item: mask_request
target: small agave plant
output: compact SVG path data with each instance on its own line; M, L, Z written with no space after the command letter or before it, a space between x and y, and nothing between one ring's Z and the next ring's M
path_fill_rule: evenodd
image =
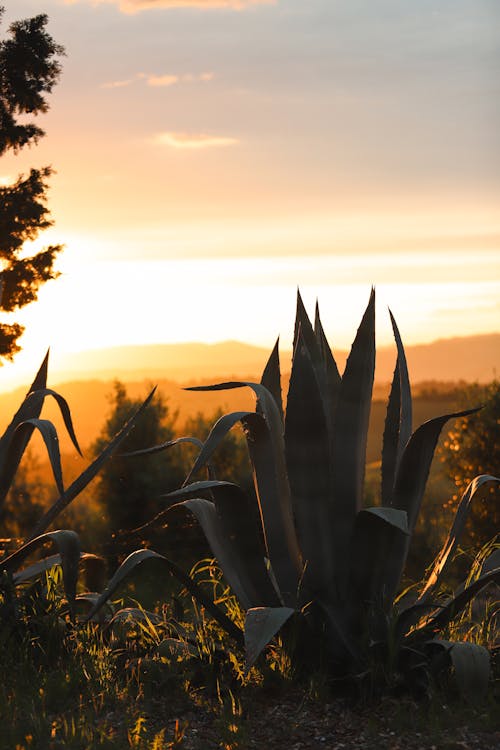
M57 431L53 423L40 417L45 398L52 397L58 405L66 428L76 450L81 454L67 402L61 395L47 387L48 354L47 354L24 400L0 439L0 510L3 505L23 455L34 431L38 430L43 438L52 469L59 496L37 524L29 538L17 549L0 559L0 627L5 626L9 628L27 616L35 596L43 609L43 593L36 583L45 572L58 565L62 568L64 589L70 614L74 616L77 597L77 586L80 562L90 559L94 560L96 556L82 553L78 536L74 531L64 529L48 530L58 516L78 495L96 475L103 463L110 457L133 427L136 419L152 398L152 394L100 454L75 480L68 488L64 487ZM26 565L26 561L39 551L44 552L48 546L55 548L55 553Z
M246 613L244 632L235 636L244 643L250 665L279 631L308 662L320 653L334 675L369 675L373 678L373 664L390 664L394 671L422 679L423 653L443 652L462 683L483 690L488 683L489 655L483 647L438 640L437 635L490 582L500 582L499 555L487 562L478 578L444 601L437 594L444 568L454 551L470 507L485 483L500 481L486 474L475 478L463 496L447 539L412 603L397 599L438 436L447 421L471 412L447 414L429 421L412 432L412 403L405 351L392 313L391 318L397 350L397 359L389 398L383 439L381 506L363 507L363 492L367 438L375 362L375 294L373 290L341 377L322 326L317 308L313 326L298 294L291 374L285 411L282 400L278 343L273 350L260 383L229 382L189 389L210 391L249 387L257 397L256 410L226 414L215 423L182 489L165 497L196 515L227 581ZM236 422L242 425L246 436L259 512L250 506L252 502L238 486L212 477L202 481L192 481Z

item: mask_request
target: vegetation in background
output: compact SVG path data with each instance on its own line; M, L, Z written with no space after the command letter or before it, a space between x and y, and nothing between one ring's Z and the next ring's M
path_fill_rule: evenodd
M132 457L121 455L173 440L176 416L170 413L168 406L158 394L142 413L135 426L123 443L119 452L102 469L94 489L94 496L105 516L105 525L109 535L114 535L118 545L123 546L121 553L130 551L137 546L137 539L126 541L127 537L121 533L143 526L157 511L157 499L166 485L173 488L182 481L183 467L174 454L152 455ZM116 382L110 400L110 411L100 435L91 448L92 455L98 455L124 422L137 410L143 400L130 398L123 383ZM120 537L124 538L124 544L120 545Z
M496 380L487 385L472 384L462 386L456 394L457 403L466 408L473 404L482 404L483 408L477 412L466 416L454 425L448 432L440 452L440 456L448 476L455 486L455 492L446 506L450 509L455 509L465 488L477 473L486 473L488 466L498 470L500 466L500 383ZM492 486L482 500L472 507L466 533L465 542L483 545L500 531L500 494L498 486Z
M10 149L17 151L38 141L45 133L25 116L42 114L48 110L47 94L51 92L59 77L61 69L58 59L65 52L46 31L47 15L40 15L11 24L7 38L0 41L0 156ZM14 184L0 187L0 309L10 313L36 300L40 285L58 276L53 267L57 254L63 247L59 245L51 245L30 256L23 252L25 242L36 238L40 232L52 225L46 205L48 179L52 173L51 166L38 169L31 169L28 176L20 175ZM24 329L18 323L1 323L0 328L0 356L11 360L20 347L17 342ZM0 21L4 10L0 5Z

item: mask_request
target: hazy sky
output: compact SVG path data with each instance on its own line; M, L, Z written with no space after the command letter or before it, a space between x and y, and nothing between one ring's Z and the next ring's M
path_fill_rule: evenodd
M50 342L56 351L138 342L239 339L269 346L280 332L287 342L292 327L296 288L299 284L310 307L318 295L329 335L343 348L352 340L372 283L377 285L380 308L380 342L390 339L384 307L391 305L407 343L500 329L500 5L497 0L154 0L2 0L7 7L3 31L10 21L43 12L49 14L51 34L66 47L62 79L51 99L51 112L40 120L48 137L23 155L1 158L0 176L4 181L31 167L51 163L58 172L51 182L50 205L57 226L43 239L64 242L67 248L59 264L64 276L44 288L37 303L21 315L28 327L24 346L36 357Z

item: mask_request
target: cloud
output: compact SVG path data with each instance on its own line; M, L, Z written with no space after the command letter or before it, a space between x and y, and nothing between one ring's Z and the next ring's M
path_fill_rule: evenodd
M169 132L158 134L154 139L155 143L177 149L199 149L239 144L239 140L235 138L226 136L218 136L200 133L200 134L177 132Z
M167 87L184 82L190 83L195 82L207 82L213 80L214 76L214 72L204 72L200 74L194 74L188 73L179 75L175 74L163 74L159 75L153 74L138 73L127 79L113 81L102 84L102 88L110 89L126 87L140 80L144 80L147 86L154 87Z
M134 77L122 80L118 80L109 82L106 82L101 85L101 88L109 89L120 88L126 87L137 81L141 74L134 76Z
M105 3L117 5L123 13L132 14L151 9L189 8L208 9L219 9L242 10L253 6L264 5L275 5L279 0L91 0L92 4L96 5ZM71 4L79 0L65 0L66 3Z

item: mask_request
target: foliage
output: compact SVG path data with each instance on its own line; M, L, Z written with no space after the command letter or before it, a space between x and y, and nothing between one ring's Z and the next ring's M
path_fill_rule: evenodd
M44 131L32 122L25 121L27 115L37 115L48 111L47 96L59 78L61 68L57 58L65 53L46 31L47 16L39 15L13 24L9 27L9 36L0 42L0 156L10 149L17 151L34 142L44 135ZM41 169L31 169L28 176L20 176L14 184L0 187L0 257L2 262L0 276L2 292L0 296L1 309L9 313L36 300L40 285L58 275L53 268L57 253L63 248L59 245L51 245L30 256L23 252L25 242L36 238L40 232L52 225L46 205L47 181L53 171L49 166ZM24 328L16 323L11 324L3 323L0 327L0 357L11 359L20 348L17 342ZM0 20L4 11L0 6Z
M488 681L487 653L472 646L464 647L433 639L431 648L424 645L462 610L481 588L500 577L500 568L486 569L477 580L442 602L437 598L444 568L455 549L469 509L484 485L498 480L488 475L475 478L464 494L447 540L416 595L397 601L410 543L419 513L432 458L442 426L450 419L465 413L448 414L428 421L412 433L412 403L405 354L396 324L391 315L397 348L397 361L388 404L382 455L382 506L367 508L362 505L367 433L374 372L375 348L374 323L375 297L373 291L341 378L316 311L314 329L298 295L292 367L286 412L282 404L278 347L274 348L260 383L236 382L197 387L196 391L249 387L257 394L257 411L226 414L214 425L182 489L167 497L193 513L201 524L226 579L247 613L244 634L249 663L253 663L280 629L298 664L309 665L323 662L336 676L363 675L373 687L398 673L418 689L427 673L426 653L442 652L445 663L464 664L471 680L477 679L483 690ZM193 477L210 459L225 434L239 421L245 429L262 525L260 529L253 523L255 515L245 494L237 485L213 479L192 482Z
M18 623L29 624L45 610L48 599L46 587L40 584L40 577L57 564L62 568L64 592L66 597L66 612L73 616L80 562L86 556L81 554L79 538L72 530L48 530L59 514L70 504L95 476L103 464L126 437L134 425L134 421L149 404L152 394L106 446L90 465L68 487L64 487L57 432L51 422L40 417L45 398L54 398L59 407L67 430L76 449L80 451L73 427L69 408L64 398L46 386L48 362L47 354L24 400L0 439L0 509L4 505L6 497L14 482L23 455L35 430L39 431L45 443L59 494L56 500L36 523L28 539L18 547L5 553L0 562L0 630L5 638L11 631L15 632ZM26 561L33 560L33 555L45 549L48 544L54 548L57 553L25 565Z
M171 414L165 401L158 394L142 412L133 429L123 442L120 453L115 455L101 470L95 489L95 498L105 513L109 527L112 531L120 552L130 552L136 545L136 540L122 533L141 527L149 520L156 510L158 496L165 487L165 476L170 487L177 487L183 476L184 468L179 454L169 453L165 455L127 455L145 447L171 441L174 437L175 414ZM123 384L116 382L110 401L111 411L102 429L100 436L91 448L93 455L98 455L124 422L139 408L142 402L129 397ZM154 543L160 543L157 537Z
M463 417L447 434L440 452L440 457L446 468L447 473L456 486L456 492L448 504L449 508L455 509L461 495L476 473L486 473L487 466L500 467L500 383L496 380L486 385L473 384L462 387L456 395L458 403L463 407L467 407L474 403L484 405L480 411ZM492 486L483 500L472 507L467 529L468 541L483 544L500 529L500 496L498 486Z

